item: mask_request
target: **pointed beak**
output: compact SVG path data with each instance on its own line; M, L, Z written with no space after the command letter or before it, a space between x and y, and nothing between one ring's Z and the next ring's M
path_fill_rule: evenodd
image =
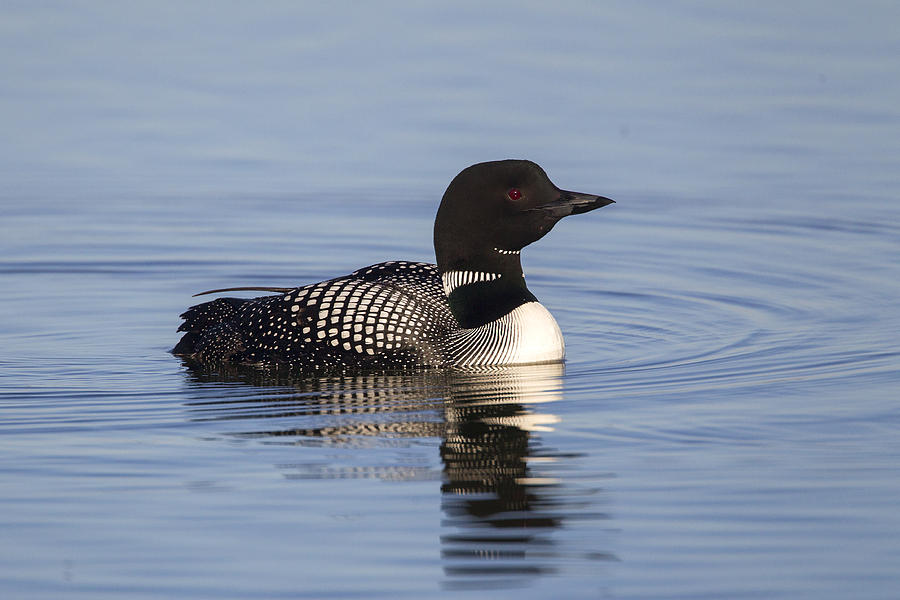
M537 209L544 211L553 217L559 219L569 215L584 213L614 203L614 200L605 197L584 193L561 190L560 195L558 199L540 207Z

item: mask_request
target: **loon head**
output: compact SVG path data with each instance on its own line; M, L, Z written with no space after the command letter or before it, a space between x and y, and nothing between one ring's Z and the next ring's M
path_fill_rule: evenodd
M434 243L437 262L452 311L464 327L477 326L504 314L521 303L536 300L525 285L519 253L524 247L541 238L563 217L586 212L611 204L613 200L600 196L562 190L554 185L541 167L528 160L504 160L476 164L463 170L449 184L438 210L434 227Z
M434 241L437 263L441 273L457 270L504 271L513 266L520 266L518 254L521 249L544 236L562 217L586 212L611 204L613 200L600 196L562 190L555 186L540 166L528 160L504 160L476 164L463 170L449 184L437 213L434 229Z

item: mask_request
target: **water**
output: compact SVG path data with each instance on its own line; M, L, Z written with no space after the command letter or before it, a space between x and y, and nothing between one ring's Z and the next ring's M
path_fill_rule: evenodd
M0 118L6 143L0 146L0 595L12 598L514 597L519 598L894 598L900 588L900 407L900 203L900 39L896 4L610 4L570 3L551 8L536 4L314 8L289 3L252 7L239 4L5 5L0 27ZM176 342L177 316L200 290L236 285L288 286L321 280L385 259L431 260L431 226L438 199L450 177L472 162L514 156L533 158L563 187L608 195L618 204L564 221L522 258L531 289L555 315L567 339L567 365L314 379L264 374L191 372L165 351Z

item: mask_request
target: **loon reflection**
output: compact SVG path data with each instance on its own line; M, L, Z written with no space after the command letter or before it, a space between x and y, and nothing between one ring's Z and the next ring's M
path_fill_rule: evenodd
M192 371L190 376L203 390L203 398L209 397L208 381L241 382L251 386L223 386L215 400L199 400L188 404L193 420L232 420L242 423L230 435L301 446L389 444L415 439L440 439L441 471L422 465L355 465L350 467L316 464L279 465L290 479L328 478L441 479L442 530L441 547L447 587L522 585L522 577L553 574L562 562L611 559L611 555L591 549L558 548L552 533L568 522L607 518L604 514L591 511L593 490L581 490L559 477L573 457L544 447L539 434L550 431L559 418L545 411L548 404L561 398L563 364L554 364L395 374L369 374L317 379L293 379L290 374L242 370L233 373Z

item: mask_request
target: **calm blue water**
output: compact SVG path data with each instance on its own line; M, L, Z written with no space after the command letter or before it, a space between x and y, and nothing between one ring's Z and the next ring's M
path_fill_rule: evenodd
M0 20L0 553L0 594L5 598L865 598L896 598L900 584L900 15L897 3L608 3L384 4L346 8L284 3L111 4L6 2ZM431 227L437 203L452 175L473 162L508 157L532 158L562 187L614 197L617 205L566 220L523 255L530 288L555 315L568 341L566 365L322 379L189 371L170 354L180 313L200 290L237 285L291 286L332 277L384 259L432 260Z

